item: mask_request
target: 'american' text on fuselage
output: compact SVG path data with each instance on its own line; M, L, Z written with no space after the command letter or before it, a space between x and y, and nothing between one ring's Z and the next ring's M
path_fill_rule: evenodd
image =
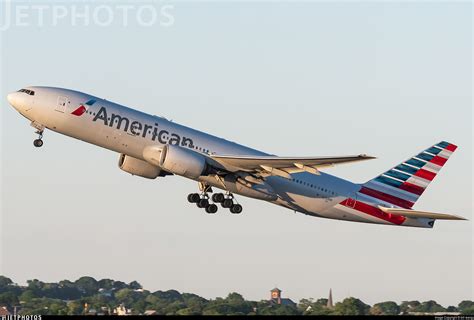
M194 148L194 144L192 139L186 137L182 137L175 133L171 133L166 130L159 130L158 123L154 123L154 125L144 124L138 121L131 121L127 117L112 113L109 119L106 107L101 107L93 119L93 121L101 120L107 126L112 127L116 124L116 129L131 133L132 135L139 136L141 135L144 138L151 134L150 138L154 141L157 141L162 144L180 145L185 147Z

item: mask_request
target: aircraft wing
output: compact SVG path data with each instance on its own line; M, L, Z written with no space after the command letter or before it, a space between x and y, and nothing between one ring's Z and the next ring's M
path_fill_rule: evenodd
M290 174L304 171L319 175L319 168L335 166L335 165L374 159L374 157L363 155L350 156L330 157L289 157L267 156L243 156L211 155L210 157L225 169L232 172L241 171L252 173L263 173L267 175L275 175L290 179Z
M408 218L424 218L442 220L468 220L464 218L459 216L447 214L428 212L412 210L404 209L392 208L388 208L380 206L378 207L384 212L396 215L404 216Z

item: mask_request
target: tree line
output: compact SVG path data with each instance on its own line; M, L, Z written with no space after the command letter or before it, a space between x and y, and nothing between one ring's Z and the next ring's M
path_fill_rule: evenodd
M19 314L64 315L81 315L93 312L105 314L111 313L117 306L122 305L131 310L132 314L142 314L149 310L153 310L159 315L336 315L393 315L415 313L458 312L464 315L474 315L474 302L467 300L461 302L456 306L444 307L434 301L405 301L400 304L392 301L381 302L371 306L356 298L351 297L337 303L331 308L327 308L328 299L302 299L297 305L279 305L268 300L256 301L247 301L239 293L230 293L226 298L207 299L191 293L183 293L173 290L152 292L145 289L137 282L126 283L109 279L97 280L91 277L82 277L75 281L64 280L57 283L47 283L37 280L29 280L26 286L19 286L7 277L0 276L0 307L5 306L8 310L12 310L16 307Z

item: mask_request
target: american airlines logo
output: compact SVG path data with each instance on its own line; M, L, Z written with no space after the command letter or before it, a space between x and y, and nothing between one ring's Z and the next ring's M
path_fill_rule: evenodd
M112 113L109 115L105 107L101 107L93 119L94 122L100 121L106 126L120 130L132 135L150 139L153 141L157 141L162 144L178 145L185 147L194 148L195 146L192 139L159 128L159 124L155 122L153 126L139 121L133 120L121 115ZM79 116L86 112L86 109L83 105L71 113Z
M76 116L82 116L87 110L83 103L78 108L71 113L72 114ZM96 100L93 100L93 99L86 102L85 105L90 106L94 105L96 102Z

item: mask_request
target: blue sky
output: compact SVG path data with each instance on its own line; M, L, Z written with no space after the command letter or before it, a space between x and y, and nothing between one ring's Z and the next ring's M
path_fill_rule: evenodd
M473 222L438 222L434 230L385 227L315 219L255 200L239 198L246 211L238 217L222 212L212 218L186 203L186 195L197 190L194 182L175 177L146 181L123 173L117 168L118 154L46 131L44 149L36 150L32 145L34 134L27 121L6 104L6 93L28 85L47 85L71 88L100 96L271 153L288 156L357 154L366 153L377 156L378 160L330 169L330 173L359 182L367 181L427 147L444 139L461 146L415 207L419 209L457 214L472 219L472 3L276 2L179 2L170 2L173 25L142 26L132 17L127 28L115 19L111 25L72 26L67 17L54 26L48 20L41 28L32 16L27 27L13 25L1 33L2 105L1 112L1 273L21 283L33 278L49 281L78 278L83 275L127 281L137 280L150 290L176 289L210 298L236 291L251 299L264 299L275 285L281 287L283 294L296 300L305 297L324 297L332 287L336 301L352 295L370 303L386 300L435 300L446 305L473 298ZM91 7L107 3L90 1Z

